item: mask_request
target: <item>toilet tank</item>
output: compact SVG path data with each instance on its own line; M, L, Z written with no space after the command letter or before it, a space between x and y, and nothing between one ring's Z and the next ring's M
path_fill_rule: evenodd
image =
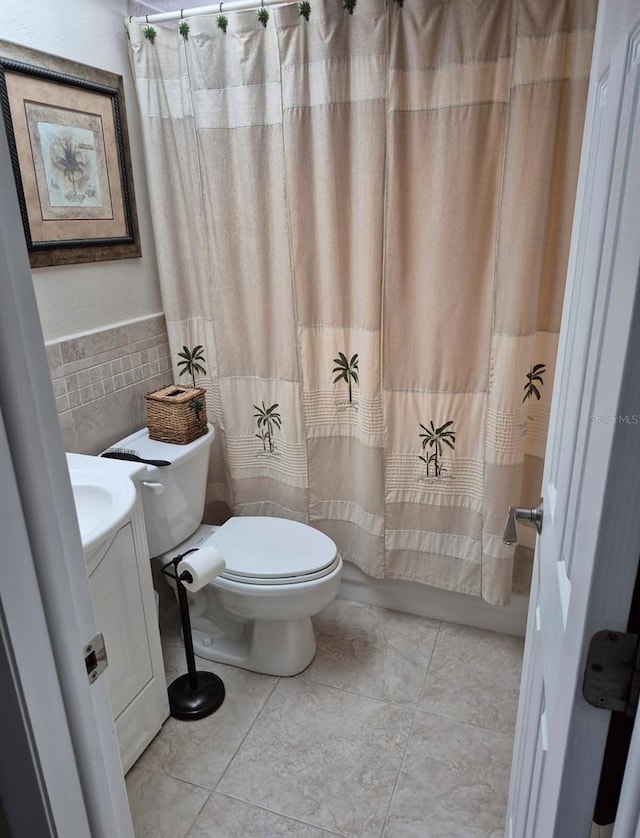
M136 478L142 499L150 556L153 557L172 550L194 532L200 524L203 516L210 448L215 434L213 426L209 425L207 433L187 445L166 443L150 439L146 427L110 446L134 452L143 458L170 461L170 466L147 466L146 471Z

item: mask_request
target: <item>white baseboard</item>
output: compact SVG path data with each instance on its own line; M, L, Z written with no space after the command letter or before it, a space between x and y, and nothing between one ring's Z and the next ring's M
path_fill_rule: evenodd
M356 566L347 561L344 565L342 581L338 597L425 617L524 637L527 617L528 598L522 595L513 595L510 605L502 607L489 605L479 597L442 590L416 583L393 580L382 580L369 577Z

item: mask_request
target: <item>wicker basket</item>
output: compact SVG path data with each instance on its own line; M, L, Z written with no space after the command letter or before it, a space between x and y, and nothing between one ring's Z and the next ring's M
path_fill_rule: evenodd
M147 424L150 439L177 444L187 444L207 433L207 419L205 397L205 391L201 388L188 387L181 385L170 385L146 395ZM193 405L196 399L201 401L202 409L196 412Z

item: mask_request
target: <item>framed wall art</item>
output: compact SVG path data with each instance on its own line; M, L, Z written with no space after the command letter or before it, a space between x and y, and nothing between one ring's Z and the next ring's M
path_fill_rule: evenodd
M124 101L122 77L111 73L0 41L0 104L9 143L26 241L32 267L38 267L141 256Z

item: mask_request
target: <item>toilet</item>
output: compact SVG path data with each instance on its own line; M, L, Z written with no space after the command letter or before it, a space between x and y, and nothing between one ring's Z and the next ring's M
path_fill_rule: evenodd
M233 517L221 526L202 524L210 446L214 438L214 428L209 426L207 433L189 444L181 445L150 440L146 427L111 446L133 452L143 458L170 461L170 466L146 466L146 471L137 477L142 498L149 551L153 561L163 564L193 548L215 546L225 559L226 570L198 591L188 595L194 650L200 657L270 675L289 676L297 674L307 667L315 655L316 643L311 618L335 598L340 584L342 561L335 544L329 537L307 525L295 521L273 517Z

